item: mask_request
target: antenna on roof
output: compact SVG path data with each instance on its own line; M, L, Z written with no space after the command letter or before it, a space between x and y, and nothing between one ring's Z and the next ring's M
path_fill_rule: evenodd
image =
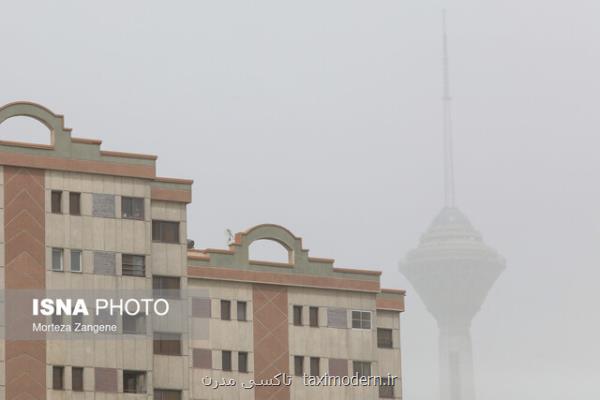
M446 15L446 11L444 8L442 18L443 28L442 26L443 36L443 126L444 148L444 174L445 196L445 207L455 207L454 170L452 132L452 124L451 101L449 71L448 46Z
M226 241L227 245L229 245L234 242L234 235L231 229L227 228L224 233L225 233Z

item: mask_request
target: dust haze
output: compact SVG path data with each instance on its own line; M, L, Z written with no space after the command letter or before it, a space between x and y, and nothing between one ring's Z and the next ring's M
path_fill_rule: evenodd
M158 154L158 175L194 178L194 200L189 209L189 235L199 247L225 247L225 228L238 231L262 222L280 223L302 237L313 255L335 258L338 266L382 269L384 286L407 289L407 311L402 318L405 399L412 400L438 399L437 326L414 289L398 269L398 264L418 242L444 204L442 131L441 10L448 9L453 104L456 202L488 244L506 259L506 266L471 325L476 396L477 400L596 399L600 396L600 323L598 294L600 233L599 140L600 2L592 0L548 1L345 1L199 1L7 2L1 9L0 105L21 99L38 102L63 115L74 136L102 139L104 149ZM22 121L9 121L0 127L0 139L29 140L42 132Z

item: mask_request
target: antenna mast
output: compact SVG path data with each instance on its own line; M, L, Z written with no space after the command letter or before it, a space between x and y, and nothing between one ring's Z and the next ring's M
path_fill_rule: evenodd
M451 103L448 54L447 25L446 27L446 10L443 10L443 99L443 126L444 148L444 173L445 195L445 207L455 207L454 170L452 132L452 122Z

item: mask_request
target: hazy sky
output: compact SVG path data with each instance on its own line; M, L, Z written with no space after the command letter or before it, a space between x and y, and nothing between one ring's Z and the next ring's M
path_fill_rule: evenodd
M384 271L383 286L408 289L407 312L403 315L404 383L407 400L435 399L437 379L437 329L415 292L397 270L397 262L414 246L442 205L441 76L441 8L448 7L454 105L457 202L491 246L507 258L507 266L473 325L478 400L598 399L600 395L600 323L598 287L600 255L600 192L599 183L600 4L597 0L558 2L536 0L468 1L189 1L106 1L8 2L2 6L0 74L0 104L18 100L35 100L64 115L75 136L103 139L103 149L159 154L158 174L195 179L194 201L189 208L189 234L200 247L223 247L225 227L237 231L262 222L280 223L302 237L314 256L335 257L339 266L373 267ZM24 139L17 128L22 126L9 120L0 130L0 138Z

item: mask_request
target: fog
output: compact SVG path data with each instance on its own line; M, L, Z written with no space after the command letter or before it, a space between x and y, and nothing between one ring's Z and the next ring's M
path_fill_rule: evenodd
M443 205L441 9L448 8L451 77L453 89L454 147L457 204L490 245L506 258L506 266L472 325L477 400L596 399L600 396L600 320L598 295L600 234L599 138L600 2L592 0L549 1L344 1L196 1L6 2L1 9L0 105L17 100L36 101L63 115L74 136L103 139L103 149L158 154L158 175L194 179L194 200L189 209L189 234L199 247L225 247L224 229L239 231L264 221L282 224L301 237L314 256L335 258L337 266L381 269L384 273L382 286L407 289L407 309L402 318L405 399L437 399L437 326L409 282L398 272L398 263L419 239ZM0 138L20 139L12 133L27 126L11 121L1 126Z

